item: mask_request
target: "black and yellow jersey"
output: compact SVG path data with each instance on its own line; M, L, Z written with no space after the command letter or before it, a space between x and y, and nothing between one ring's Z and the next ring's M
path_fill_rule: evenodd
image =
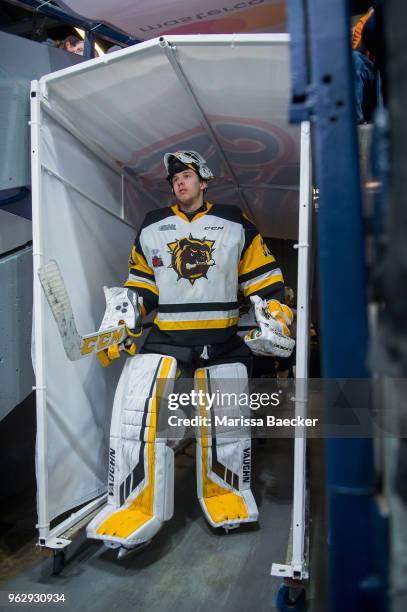
M149 212L140 228L130 255L128 279L124 286L136 288L143 299L145 312L157 311L147 342L194 346L225 342L235 334L239 317L238 298L239 290L245 297L256 294L263 298L275 298L283 302L283 277L276 261L256 228L242 213L238 207L226 205L216 205L206 202L203 208L194 215L182 213L178 205Z

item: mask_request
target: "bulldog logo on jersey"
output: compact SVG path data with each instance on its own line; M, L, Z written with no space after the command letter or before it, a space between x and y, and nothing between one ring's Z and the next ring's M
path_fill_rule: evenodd
M190 281L192 286L199 277L207 278L207 273L210 267L216 264L212 256L214 248L215 241L210 240L193 238L191 234L188 236L167 244L170 250L172 257L170 267L174 269L178 275L177 280L184 278Z

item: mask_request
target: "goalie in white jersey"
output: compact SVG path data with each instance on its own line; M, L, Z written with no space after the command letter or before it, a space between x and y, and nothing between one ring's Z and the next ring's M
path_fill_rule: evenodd
M163 389L157 394L157 380L166 380L165 394L172 393L175 376L194 376L196 390L208 391L215 380L217 384L223 379L236 379L236 389L245 390L253 353L263 355L289 356L295 346L288 329L292 319L291 310L282 303L284 292L283 277L275 259L255 227L237 207L210 203L205 197L207 186L213 175L202 156L193 150L165 154L164 161L176 205L148 213L137 235L130 257L128 278L123 289L107 290L107 309L101 328L108 328L123 320L129 329L138 329L142 317L156 309L156 316L141 354L127 360L115 396L111 429L108 504L88 526L88 536L104 540L108 546L130 548L149 541L173 512L173 450L156 437L158 406ZM250 434L219 438L212 424L197 431L197 484L199 500L208 522L214 527L232 528L258 519L258 510L250 488ZM236 334L239 316L238 291L252 300L259 327L243 339ZM103 356L105 366L119 353L113 346ZM206 406L198 406L198 412L213 416L220 407L213 405L208 413Z

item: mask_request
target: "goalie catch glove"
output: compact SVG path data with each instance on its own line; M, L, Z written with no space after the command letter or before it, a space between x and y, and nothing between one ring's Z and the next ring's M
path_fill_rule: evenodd
M282 357L286 358L290 356L295 346L295 340L291 338L288 327L290 326L293 320L293 314L290 308L276 300L262 300L259 296L255 295L250 298L254 308L255 315L259 328L251 330L245 337L245 342L252 352L257 355Z
M106 302L106 308L104 316L100 326L99 331L103 331L119 325L124 324L126 328L126 338L122 343L111 346L104 350L97 353L98 358L104 367L107 367L112 361L120 356L120 351L123 350L133 356L136 351L136 346L132 340L142 334L141 314L140 309L142 305L142 300L134 289L119 287L108 288L103 286Z

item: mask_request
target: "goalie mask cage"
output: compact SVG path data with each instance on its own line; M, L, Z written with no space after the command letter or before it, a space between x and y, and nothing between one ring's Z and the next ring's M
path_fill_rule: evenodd
M34 275L33 356L36 372L38 519L40 544L55 549L68 545L62 535L105 501L109 431L112 400L123 363L116 362L105 371L93 357L75 362L68 361L38 278L38 267L54 258L61 269L81 333L97 329L104 313L103 285L118 286L126 279L128 256L138 227L147 211L171 203L162 160L166 151L185 149L199 150L217 177L211 183L207 199L215 202L237 204L254 220L263 236L298 240L297 327L297 377L307 379L310 228L310 163L308 123L299 127L288 124L290 79L288 35L276 34L161 37L45 76L31 85L32 180ZM304 560L305 520L305 438L295 437L292 560L272 570L282 576L308 577ZM305 414L305 394L296 401L296 414ZM81 509L62 521L63 514L82 505Z

